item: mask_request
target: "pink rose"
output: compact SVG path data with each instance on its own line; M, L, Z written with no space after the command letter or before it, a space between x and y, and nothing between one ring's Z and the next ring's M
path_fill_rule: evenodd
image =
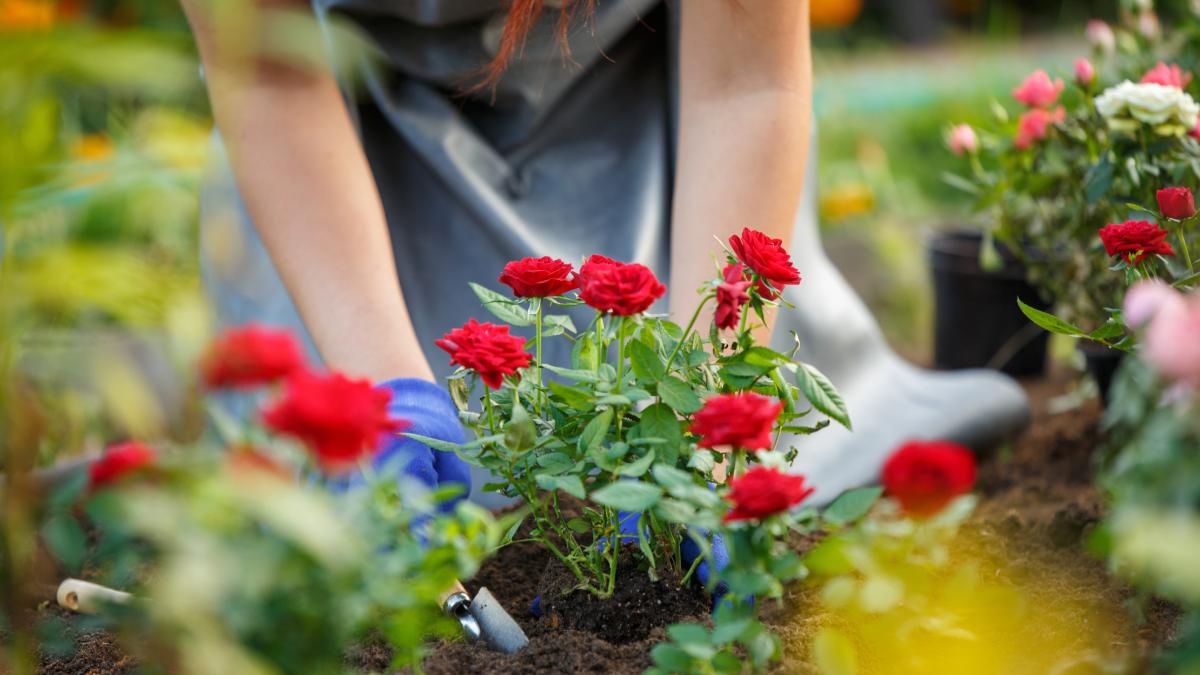
M951 128L947 136L947 143L951 151L956 155L961 156L967 153L974 154L978 148L978 139L976 133L970 125L966 124L958 124Z
M1086 86L1091 84L1095 77L1095 69L1088 59L1084 58L1078 58L1074 64L1074 71L1076 82L1082 86Z
M1123 304L1123 317L1126 324L1132 327L1141 327L1151 320L1164 305L1182 300L1180 294L1167 284L1159 280L1140 281L1130 288L1126 294Z
M1115 35L1110 26L1104 20L1093 19L1088 22L1085 31L1085 36L1087 40L1094 48L1107 53L1115 50Z
M1061 106L1053 111L1037 108L1029 110L1021 115L1018 122L1018 131L1014 141L1014 146L1021 151L1027 149L1037 142L1043 140L1046 136L1052 123L1061 123L1065 118L1065 110Z
M1145 332L1142 348L1145 359L1165 377L1191 388L1200 387L1200 330L1200 295L1193 294L1187 297L1178 296L1178 300L1165 302L1158 309Z
M1177 64L1168 65L1160 61L1141 78L1140 82L1163 85L1183 89L1192 79L1192 75L1183 71Z
M1061 79L1052 81L1044 70L1038 69L1024 80L1012 93L1016 100L1031 108L1047 108L1054 104L1065 85Z
M1145 37L1152 40L1158 39L1161 35L1161 24L1157 14L1151 10L1145 10L1140 13L1137 18L1137 27L1139 32Z

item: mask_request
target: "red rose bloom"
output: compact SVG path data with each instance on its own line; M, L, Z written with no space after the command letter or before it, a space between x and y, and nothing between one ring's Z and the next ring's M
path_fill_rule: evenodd
M156 461L156 453L150 448L137 442L127 442L109 447L102 456L89 466L89 484L92 489L97 489L114 483L128 476L152 466Z
M592 255L581 267L578 279L580 290L580 299L593 308L619 316L628 316L642 313L666 293L666 288L648 267L635 263L621 263L599 255Z
M573 266L563 261L546 256L539 258L529 257L507 263L499 278L500 282L509 286L516 297L528 298L533 297L546 297L562 295L578 287L577 279L573 275Z
M958 444L945 441L913 441L902 446L892 454L884 465L882 475L884 488L888 494L898 501L906 512L921 517L932 515L938 512L956 497L969 491L974 483L976 472L974 454L968 449Z
M509 327L486 323L481 324L472 319L461 327L452 330L434 343L452 356L450 362L472 370L479 374L487 386L493 389L501 388L504 376L514 374L518 369L529 366L532 356L524 351L525 339L509 334Z
M771 432L774 424L783 407L783 402L752 392L742 393L717 395L706 400L702 408L695 413L690 431L701 437L698 443L700 447L714 448L721 446L731 446L755 451L769 448L772 444Z
M245 388L267 384L283 378L301 368L304 361L299 343L289 332L252 324L227 330L211 344L200 364L203 383L210 388L232 387Z
M735 235L731 236L729 243L736 256L761 278L757 286L760 297L773 300L785 286L799 284L801 280L800 274L792 263L790 255L782 246L782 240L771 238L759 231L744 228L741 236ZM770 282L771 288L766 287L763 282Z
M1109 256L1120 256L1132 264L1140 263L1149 254L1174 255L1174 250L1166 240L1168 232L1156 224L1146 221L1132 221L1116 224L1108 224L1099 230L1099 235Z
M744 266L740 263L727 265L723 273L724 281L717 286L717 307L714 318L718 328L730 329L736 326L740 318L741 307L749 301L748 289L752 282L746 279L744 273Z
M1182 187L1170 187L1161 189L1156 192L1157 202L1163 217L1179 220L1183 220L1195 215L1196 211L1193 192L1189 189Z
M804 475L784 473L776 469L760 466L754 466L743 475L730 480L730 491L727 498L734 506L725 516L723 522L731 522L764 518L787 511L801 502L814 492L814 488L807 486Z
M351 379L339 373L324 375L299 370L288 379L284 396L263 413L263 420L268 427L278 433L294 437L306 444L321 467L329 473L348 470L364 456L375 453L381 435L386 432L396 433L408 427L408 421L392 419L387 410L392 395L388 391L375 388L366 380Z
M1161 61L1141 78L1140 82L1156 84L1183 89L1192 80L1192 75L1181 70L1180 66L1173 64L1169 66Z

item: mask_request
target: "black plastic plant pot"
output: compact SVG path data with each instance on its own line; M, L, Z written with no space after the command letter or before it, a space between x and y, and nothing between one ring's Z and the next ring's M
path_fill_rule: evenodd
M934 234L928 242L935 296L935 327L934 366L942 369L993 368L1014 376L1035 376L1044 374L1048 334L1025 317L1017 306L1017 298L1036 308L1048 309L1036 290L1026 280L1024 268L1008 250L997 248L1004 265L998 270L985 270L980 266L981 233L966 231L952 231Z
M1078 349L1084 355L1086 370L1096 383L1101 401L1106 406L1108 405L1112 382L1124 355L1123 351L1090 341L1080 341Z

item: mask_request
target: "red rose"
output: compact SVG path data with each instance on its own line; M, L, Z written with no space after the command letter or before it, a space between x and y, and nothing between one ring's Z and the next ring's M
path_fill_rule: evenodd
M706 400L702 408L695 413L690 431L701 437L698 446L712 448L722 446L731 446L755 451L770 448L772 444L771 432L774 424L783 407L783 403L775 399L752 392L716 395Z
M1173 64L1169 66L1161 61L1141 78L1140 83L1147 83L1156 84L1183 89L1191 81L1192 75L1181 70L1180 66Z
M623 263L598 255L593 255L582 265L578 277L581 299L592 308L619 316L628 316L642 313L666 293L666 288L648 267L635 263Z
M760 297L773 300L785 286L799 284L801 280L800 274L792 263L790 255L782 246L782 240L771 238L756 230L744 228L741 236L735 235L731 236L729 243L736 256L760 277L757 287ZM767 287L763 282L770 282L771 288Z
M374 454L382 433L402 431L410 425L407 421L392 419L387 410L392 395L388 391L375 388L366 380L351 379L339 373L324 375L300 370L288 378L284 396L262 414L266 426L279 433L294 437L306 444L321 467L328 472L339 472L350 468L365 455Z
M1061 106L1052 111L1041 109L1032 109L1022 114L1018 121L1018 131L1014 141L1014 146L1021 151L1027 149L1037 142L1043 140L1046 136L1052 123L1061 123L1065 118L1065 110Z
M717 304L715 319L718 328L730 329L736 326L740 318L741 306L749 301L748 289L752 282L746 279L744 273L744 264L730 264L724 269L723 282L718 285L716 294Z
M744 475L731 479L727 498L734 506L724 517L724 522L731 522L763 518L784 512L797 505L813 493L815 489L806 485L806 478L802 475L784 473L776 469L760 466L753 466Z
M532 356L524 351L525 339L509 334L509 327L486 323L481 324L472 319L461 327L452 330L434 343L452 356L450 362L472 370L479 374L487 386L496 389L501 387L504 376L514 374L518 369L529 366Z
M887 493L898 501L906 512L916 516L927 516L935 514L954 498L969 491L974 483L976 471L974 454L968 449L958 444L946 441L913 441L902 446L891 455L883 467L883 484Z
M1196 211L1193 194L1190 189L1182 187L1170 187L1161 189L1156 192L1157 202L1163 217L1179 220L1183 220L1195 215Z
M231 387L236 388L247 388L266 384L284 378L302 367L304 361L299 343L289 332L251 324L227 330L211 344L200 364L202 379L205 385L211 388Z
M154 450L137 442L127 442L109 447L102 456L90 465L89 470L90 488L95 489L112 484L126 477L149 467L155 463L157 458Z
M1174 250L1166 240L1168 232L1156 224L1146 221L1130 221L1117 224L1108 224L1099 230L1099 235L1109 256L1120 256L1132 264L1140 263L1149 254L1174 255Z
M1054 103L1065 85L1061 79L1051 81L1047 73L1043 70L1039 69L1027 77L1018 87L1013 90L1012 94L1016 100L1031 108L1046 108Z
M524 298L535 297L546 297L562 295L578 287L578 282L573 276L573 266L563 261L546 256L539 258L529 257L507 263L499 278L500 282L511 287L515 296Z

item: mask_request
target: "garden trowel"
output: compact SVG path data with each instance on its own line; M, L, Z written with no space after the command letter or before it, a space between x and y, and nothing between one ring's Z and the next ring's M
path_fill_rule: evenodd
M510 654L517 652L528 643L528 639L522 629L511 617L486 587L481 587L472 600L465 591L460 590L448 596L442 606L446 613L458 620L469 640L481 640L493 649Z

